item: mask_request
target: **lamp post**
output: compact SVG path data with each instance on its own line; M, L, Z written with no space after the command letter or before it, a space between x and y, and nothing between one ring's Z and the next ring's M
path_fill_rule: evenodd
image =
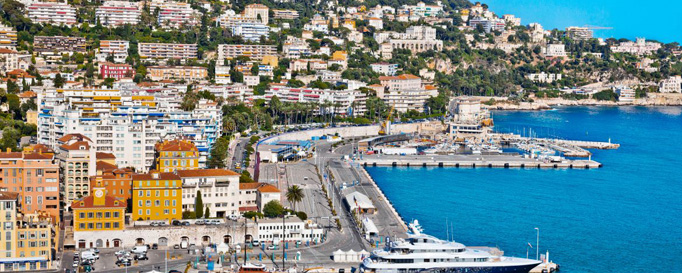
M538 227L535 227L536 232L537 230L536 245L536 260L539 260L539 232L540 234L539 229Z
M285 229L286 231L285 220L288 215L289 217L288 213L282 215L282 224L283 222L282 231L282 241L281 245L282 249L282 270L285 270L285 248L284 246L286 238Z

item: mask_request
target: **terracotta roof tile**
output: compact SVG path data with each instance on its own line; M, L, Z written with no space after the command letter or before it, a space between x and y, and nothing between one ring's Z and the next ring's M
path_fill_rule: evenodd
M140 174L134 174L133 176L133 180L180 180L180 176L174 173L167 172L163 173L164 172L159 172L157 178L154 178L152 174L154 173Z
M183 177L199 177L220 176L239 176L239 174L233 171L225 169L200 169L198 170L178 170L176 171L178 176Z
M93 208L97 207L118 208L126 208L126 202L117 198L110 196L105 196L105 204L102 206L96 206L92 203L94 203L94 196L87 196L73 202L70 208L74 209Z

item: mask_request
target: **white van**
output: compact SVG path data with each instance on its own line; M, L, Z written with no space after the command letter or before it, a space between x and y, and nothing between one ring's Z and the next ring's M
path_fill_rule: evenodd
M83 251L81 254L81 259L86 260L95 260L99 259L99 255L95 253L92 251Z
M141 245L143 246L134 246L131 251L133 253L137 254L142 253L146 253L148 251L148 247L145 245Z

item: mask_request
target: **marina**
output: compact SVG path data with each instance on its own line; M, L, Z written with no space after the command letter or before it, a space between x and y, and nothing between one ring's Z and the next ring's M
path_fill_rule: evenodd
M590 169L603 167L601 163L591 160L584 160L558 159L555 161L547 159L542 160L531 158L526 158L516 155L508 155L501 154L497 155L419 155L411 156L389 155L366 155L356 161L364 166L392 166L396 167L400 166L411 167L446 167L469 168L527 168L550 169L554 168L567 169L571 168L576 169Z

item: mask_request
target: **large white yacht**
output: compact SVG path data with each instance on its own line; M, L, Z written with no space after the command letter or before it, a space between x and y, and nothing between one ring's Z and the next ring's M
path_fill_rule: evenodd
M520 272L527 273L542 262L537 260L502 256L502 252L495 248L479 247L467 247L460 243L441 240L432 236L423 233L416 219L409 227L408 238L389 242L386 248L374 250L370 257L364 259L360 267L362 272L381 273L405 273L428 272L448 273L453 272L491 272Z

